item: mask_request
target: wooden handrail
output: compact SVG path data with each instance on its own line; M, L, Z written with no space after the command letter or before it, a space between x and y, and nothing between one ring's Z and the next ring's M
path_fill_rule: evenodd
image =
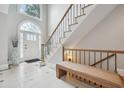
M114 54L112 54L98 61L91 65L89 66L94 66L110 58L116 55Z
M82 9L86 8L94 4L88 4L88 5L83 7Z
M70 49L66 48L65 49L65 50L78 51L84 51L97 52L106 52L113 53L117 54L115 53L120 54L124 54L124 49L123 51L121 50L104 50L92 49L72 49L68 48Z
M56 30L59 26L67 14L71 8L73 4L71 4L63 16L58 24L55 29L52 33L50 37L48 39L46 43L47 45L48 42L56 31Z

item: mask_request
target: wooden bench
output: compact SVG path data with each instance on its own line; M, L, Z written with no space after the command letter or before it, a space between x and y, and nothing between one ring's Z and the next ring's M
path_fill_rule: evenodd
M112 87L110 88L114 87L121 88L119 87L124 87L124 81L119 75L115 73L109 72L102 70L101 70L97 68L85 65L77 64L69 62L61 62L61 63L56 65L56 74L57 78L61 78L62 76L67 74L67 72L69 72L75 75L80 76L80 77L90 81L96 84L99 84L101 88L102 87Z

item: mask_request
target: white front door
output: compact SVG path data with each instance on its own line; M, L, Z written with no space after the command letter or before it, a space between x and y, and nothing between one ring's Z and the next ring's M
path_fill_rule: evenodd
M36 33L26 32L27 31L22 31L20 34L20 56L22 60L23 58L23 61L37 58L40 58L40 52L39 49L40 51L39 47L40 49L39 44L40 44L39 41L40 43L39 39L40 35Z

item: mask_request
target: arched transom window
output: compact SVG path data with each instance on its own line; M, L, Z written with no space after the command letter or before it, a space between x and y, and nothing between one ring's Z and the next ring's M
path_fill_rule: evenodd
M28 22L24 23L20 26L20 30L25 31L37 33L40 33L40 30L38 26L31 22Z

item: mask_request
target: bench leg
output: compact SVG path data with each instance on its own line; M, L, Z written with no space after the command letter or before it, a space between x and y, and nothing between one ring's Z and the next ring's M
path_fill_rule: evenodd
M67 72L59 68L56 68L56 74L57 78L60 78L66 74Z
M70 72L67 72L67 79L70 80Z
M72 77L73 79L73 74L71 72L67 72L67 78L69 81Z

